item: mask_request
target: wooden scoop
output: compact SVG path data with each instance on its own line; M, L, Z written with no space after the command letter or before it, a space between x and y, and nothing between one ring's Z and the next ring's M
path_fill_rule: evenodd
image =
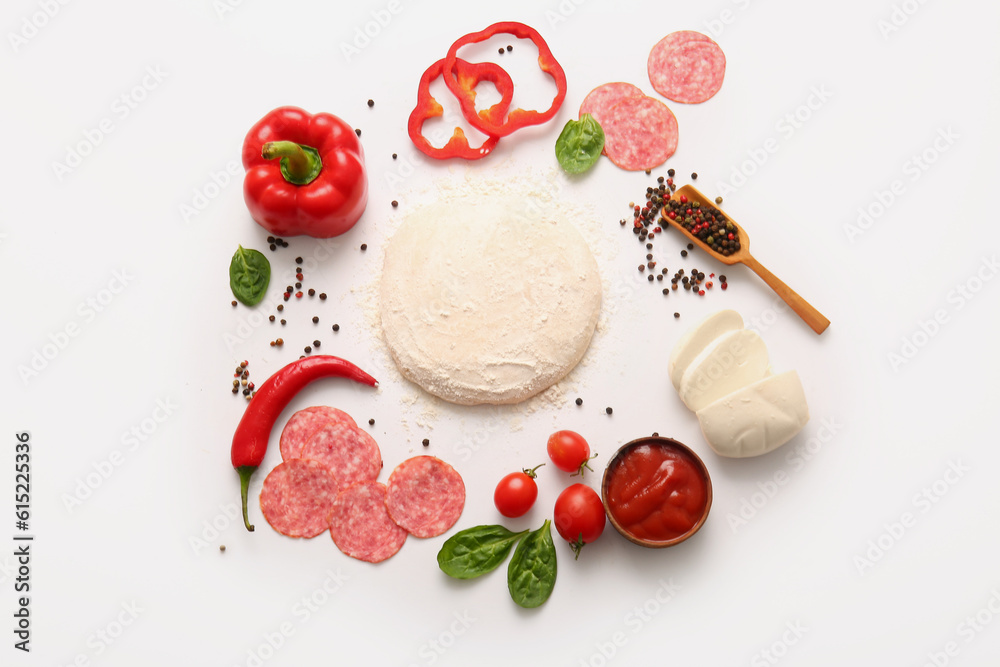
M740 249L727 257L711 249L705 242L693 235L678 221L662 216L663 221L678 229L696 245L713 258L726 265L743 264L763 279L768 286L792 308L817 334L822 334L831 322L815 308L757 261L749 252L749 238L744 229L737 224L716 205L691 185L684 185L671 194L671 198L678 199L681 195L686 196L689 202L699 202L700 207L711 208L719 211L724 219L732 224L737 230Z

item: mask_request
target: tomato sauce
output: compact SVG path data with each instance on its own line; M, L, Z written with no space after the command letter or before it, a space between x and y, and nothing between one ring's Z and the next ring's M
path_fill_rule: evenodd
M624 448L609 466L605 486L605 500L609 514L623 530L638 539L654 542L666 542L680 537L690 532L704 516L709 497L708 483L700 463L682 449L664 441L642 441L631 447Z

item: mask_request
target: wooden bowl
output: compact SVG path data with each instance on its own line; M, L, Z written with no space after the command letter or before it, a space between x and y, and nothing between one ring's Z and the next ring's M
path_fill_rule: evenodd
M697 532L705 522L709 514L713 499L711 479L705 464L695 452L685 445L670 438L651 436L634 440L622 446L610 460L604 472L601 489L602 499L609 522L623 537L640 546L651 548L665 548L684 542ZM665 448L679 455L687 461L703 479L705 486L705 501L700 516L687 531L674 537L658 539L637 536L620 523L613 507L613 500L609 498L609 489L610 483L620 463L636 449L644 444Z

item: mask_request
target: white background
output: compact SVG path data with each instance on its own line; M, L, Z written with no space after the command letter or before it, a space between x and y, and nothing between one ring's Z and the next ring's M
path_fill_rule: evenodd
M143 3L15 0L2 9L0 275L4 289L0 501L0 662L6 665L603 664L760 665L987 665L1000 653L995 407L998 227L989 198L997 176L1000 56L995 41L1000 10L986 2L578 2L426 3L174 2L151 9ZM540 30L568 74L569 94L553 122L503 139L494 155L469 165L468 174L532 182L583 213L575 221L595 245L606 287L603 322L583 363L563 384L561 399L501 409L444 406L400 378L380 341L372 310L383 245L410 206L468 175L465 166L424 159L405 132L420 75L456 38L499 20L520 20ZM245 401L229 393L233 365L246 358L258 383L314 339L381 379L378 392L334 380L315 384L286 411L324 402L351 412L380 442L387 469L424 450L453 463L467 482L469 502L456 529L499 520L491 490L504 473L543 461L546 435L562 427L584 433L604 464L621 443L656 431L688 443L706 459L716 490L711 517L697 537L671 550L641 550L609 529L575 561L561 542L556 592L540 610L520 610L508 598L503 569L472 583L447 580L434 561L443 539L409 540L400 553L378 567L348 559L324 536L304 542L273 533L252 500L253 535L232 516L240 492L228 449ZM678 28L713 33L729 59L724 87L703 105L670 104L680 123L680 147L665 167L699 174L698 185L748 229L755 256L831 318L830 330L817 337L743 267L726 268L730 290L664 297L635 271L645 253L618 221L656 175L623 172L605 159L582 178L568 179L555 168L554 139L592 87L626 80L653 94L644 67L652 44ZM295 256L322 258L305 281L332 298L287 308L288 324L244 328L252 310L231 307L226 267L237 244L264 249L266 234L246 214L237 164L244 133L267 110L286 104L335 113L362 130L370 181L370 205L357 227L328 247L303 237L270 257L278 292ZM799 370L813 418L796 439L773 454L746 461L714 456L666 379L666 355L686 326L724 306L737 309L765 337L775 371ZM31 431L32 454L31 654L14 650L14 443L21 430ZM552 89L535 71L530 44L500 38L522 105L538 107ZM541 470L539 503L514 528L540 526L568 478L549 466ZM720 270L696 253L681 263L679 240L668 236L656 245L662 267ZM251 496L278 459L277 431ZM54 167L80 146L87 154L66 174ZM279 334L288 342L280 352L267 346ZM859 207L873 216L860 227Z

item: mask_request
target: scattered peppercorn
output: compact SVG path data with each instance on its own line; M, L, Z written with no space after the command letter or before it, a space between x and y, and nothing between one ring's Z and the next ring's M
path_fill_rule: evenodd
M507 51L510 52L511 52L513 47L510 45L509 44L506 48Z
M426 438L422 440L422 445L425 447L429 446L430 442L429 439Z
M667 173L670 178L671 176L671 178L675 176L675 169L671 168L672 169L668 169Z
M304 352L307 354L311 353L312 349L311 347L307 345L307 346L304 347Z
M698 176L696 172L692 172L691 176L692 180L696 180Z
M321 293L320 292L319 297L321 300L326 300L327 296L326 293Z
M286 320L285 319L281 319L280 322L281 325L285 325L286 324Z
M501 47L501 48L498 49L498 53L501 55L503 55L505 53L505 49Z
M319 320L318 316L314 316L311 321L315 324L319 322Z
M367 245L368 244L365 243L361 244L360 249L362 251L366 251L367 249Z
M392 200L391 205L394 208L398 207L398 201L396 200Z
M687 250L681 250L680 254L681 256L682 257L686 257L688 253Z
M235 300L232 301L232 306L235 307L237 307L237 301Z
M360 129L356 129L355 132L358 137L362 136L361 135L361 131Z
M367 100L367 104L369 108L373 107L375 103L374 102L372 99Z
M268 236L266 240L267 240L268 243L274 243L275 241L275 237L271 236Z
M724 199L720 196L717 196L714 201L718 205L722 204L723 200Z
M271 243L269 246L269 248L271 251L275 251L277 247L275 243Z
M303 263L303 259L301 256L295 258L295 263L297 264L301 264Z
M279 312L284 310L284 305L282 304L278 304L277 309Z
M223 554L226 550L226 549L225 545L220 545L219 549Z
M613 409L611 407L607 407L605 411L606 413L606 414L610 415L613 413Z
M680 318L680 314L679 312L675 312L674 314L674 318Z
M270 315L269 318L269 320L270 322L274 322L276 318L275 317L274 315Z
M313 343L313 347L317 348L321 346L321 342L318 340L314 340Z
M375 420L374 418L370 418L368 421L369 425L373 425L375 424Z
M339 324L333 324L332 326L332 330L335 332L339 331L340 327L339 328Z
M392 155L392 159L395 160L396 160L398 156L396 155L398 154L394 153Z
M283 340L281 337L277 338L275 342L277 346L282 346L284 341Z
M583 399L578 397L575 401L575 402L577 406L581 406L583 403Z
M315 289L311 288L308 291L308 295L311 297L315 295L316 294Z

